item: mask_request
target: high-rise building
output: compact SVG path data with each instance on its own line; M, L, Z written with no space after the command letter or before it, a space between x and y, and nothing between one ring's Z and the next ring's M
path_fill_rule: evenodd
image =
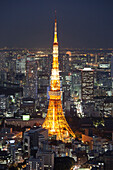
M61 140L64 141L68 138L69 140L69 134L71 134L74 138L75 136L75 135L69 126L66 120L64 115L62 106L61 97L62 93L60 89L60 80L59 71L58 54L58 49L57 32L57 21L55 17L55 29L54 34L53 51L53 61L52 66L51 79L49 95L50 96L48 110L45 120L42 126L47 129L50 136L52 136L56 137L57 140Z
M24 97L31 97L35 99L37 95L37 64L38 66L37 61L27 61L26 66L26 85L24 87Z
M16 63L16 73L20 73L25 74L26 70L26 56L17 56Z
M89 101L93 99L94 93L94 70L93 70L90 68L85 68L82 70L81 79L81 83L82 87L81 90L82 94L81 92L82 98L82 100L89 100Z

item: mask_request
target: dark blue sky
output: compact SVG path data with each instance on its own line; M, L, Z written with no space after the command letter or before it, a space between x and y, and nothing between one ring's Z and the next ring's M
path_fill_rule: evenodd
M52 47L53 35L54 18L54 14L55 8L57 11L58 29L59 43L60 47L79 48L91 48L95 47L97 48L104 47L106 48L113 47L113 0L55 0L57 1L51 0L0 0L0 47L8 46L9 47L35 47L39 48Z

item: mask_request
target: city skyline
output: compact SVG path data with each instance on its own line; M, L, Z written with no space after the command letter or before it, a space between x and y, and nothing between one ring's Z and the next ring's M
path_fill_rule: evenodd
M40 1L42 2L27 0L15 2L14 0L10 1L5 1L1 1L0 4L1 7L0 14L1 25L0 30L0 35L1 39L0 44L0 48L5 46L10 47L36 48L43 48L53 47L51 46L53 39L52 35L54 16L54 11L57 11L58 24L59 30L59 44L60 48L67 48L65 47L74 48L111 48L113 43L113 36L112 32L113 28L113 24L112 20L113 13L112 9L113 3L111 0L110 2L99 0L101 1L90 1L88 0L84 2L83 0L78 1L64 1L64 0L60 2L59 0L54 2L50 0L49 2L44 1Z
M61 21L60 17L57 18L55 15L54 28L53 52L49 51L52 45L48 48L44 48L44 44L39 41L43 48L0 48L0 169L24 169L28 170L32 169L53 170L72 170L84 168L92 169L96 168L108 170L109 169L113 169L113 118L113 79L111 76L112 68L113 48L107 49L102 48L94 49L67 48L63 50L60 46L60 56L59 53L59 41L57 35L57 30L59 34L60 43L63 44L62 38L64 33L61 26L57 28L57 20ZM41 37L47 38L45 35L48 30L48 35L53 32L48 29L52 26L42 29L43 34L39 33ZM22 38L17 30L19 38L24 40L24 33ZM32 33L37 34L35 33L40 31L32 32L28 34L32 37ZM53 21L52 16L51 20L44 23L45 25L49 22ZM12 42L16 43L12 38ZM48 40L48 45L51 40ZM15 36L16 41L17 36Z

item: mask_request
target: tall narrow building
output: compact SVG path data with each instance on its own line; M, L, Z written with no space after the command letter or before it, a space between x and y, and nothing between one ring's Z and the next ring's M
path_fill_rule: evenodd
M94 94L94 70L93 70L90 68L84 68L82 71L81 75L81 79L82 83L81 84L82 86L81 91L82 93L81 92L82 98L82 100L85 101L89 101L93 100Z
M66 141L67 138L68 140L70 135L74 137L75 137L75 135L69 126L65 118L62 107L61 97L60 84L59 68L58 57L58 49L57 32L57 21L55 17L55 27L54 34L53 51L53 59L51 75L50 89L49 94L50 97L49 102L48 111L44 122L42 126L47 129L48 129L49 136L56 136L56 139L59 140Z

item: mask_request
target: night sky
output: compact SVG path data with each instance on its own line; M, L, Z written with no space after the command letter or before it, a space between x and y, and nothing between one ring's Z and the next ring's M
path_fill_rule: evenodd
M57 12L58 28L59 46L62 48L109 48L113 47L113 0L55 0L0 0L0 48L5 46L10 47L15 47L38 48L45 48L52 47L53 38L54 14L55 8Z

